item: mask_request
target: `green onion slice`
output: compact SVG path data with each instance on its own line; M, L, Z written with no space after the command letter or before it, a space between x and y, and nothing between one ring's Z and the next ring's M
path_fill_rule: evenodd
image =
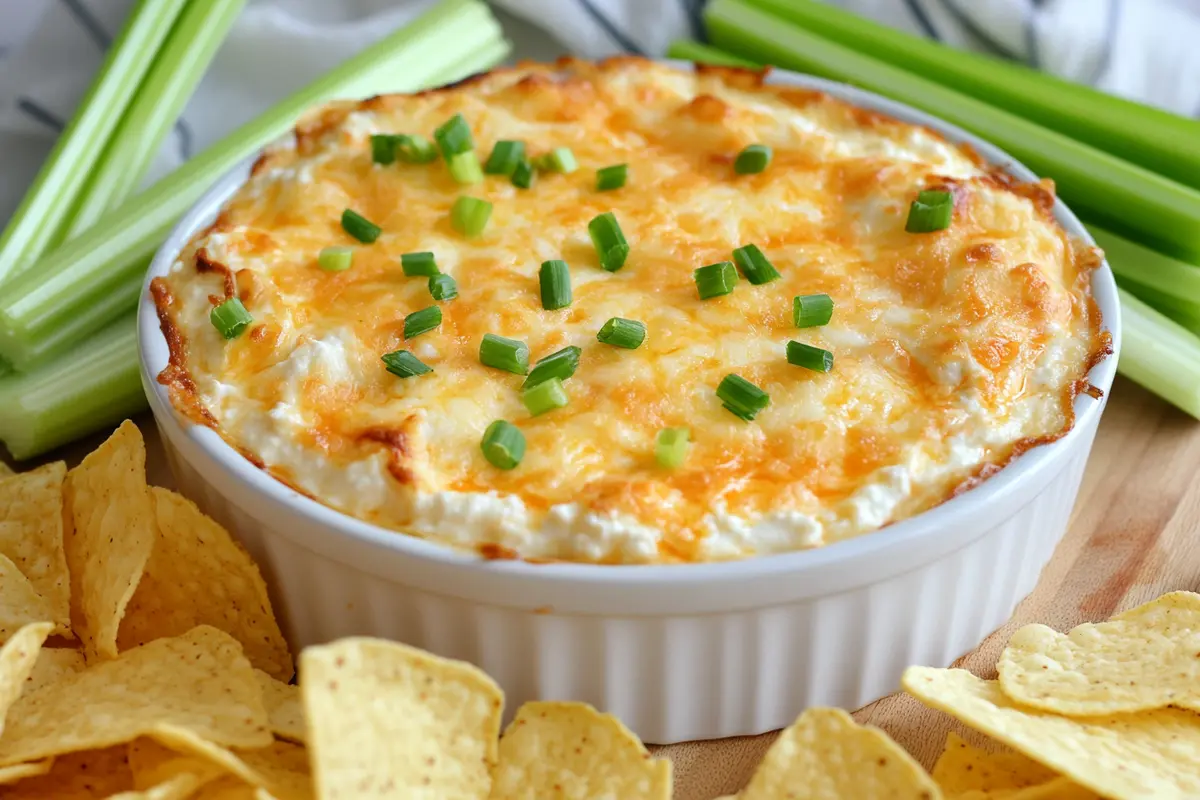
M628 164L619 164L602 168L597 170L597 180L596 187L598 191L606 191L618 189L624 186L627 182L628 168Z
M786 348L787 360L791 364L819 372L829 372L833 366L834 355L829 351L796 341L789 341Z
M537 158L536 166L545 171L567 174L574 172L579 166L571 148L559 146Z
M341 272L347 270L352 266L354 251L353 247L343 246L330 246L322 249L318 256L318 267L324 271L331 272Z
M431 367L425 364L410 352L402 349L382 355L381 359L386 366L388 372L401 378L407 378L422 375L433 371Z
M528 372L529 362L529 347L523 342L489 333L484 335L480 345L479 356L481 363L487 366L524 376Z
M908 233L924 233L940 231L949 227L953 218L954 202L952 193L944 190L922 190L910 207L905 229Z
M567 405L569 398L561 380L557 378L550 378L537 384L525 388L522 395L522 401L531 415L536 416Z
M493 208L493 204L487 201L467 196L461 196L455 202L451 210L451 224L455 230L467 236L477 236L485 229Z
M404 162L422 164L436 160L438 154L435 145L423 136L401 134L394 136L396 155Z
M561 381L569 379L576 371L578 367L582 348L575 346L567 346L541 359L536 363L523 384L526 389L552 378L556 378Z
M528 189L532 187L535 179L535 171L531 162L527 159L522 159L515 167L511 177L511 181L514 186L523 189Z
M828 293L796 296L793 302L793 315L794 323L797 328L819 327L828 324L831 319L833 311L833 302Z
M456 182L467 185L478 183L483 180L483 172L477 156L474 149L447 157L447 163L449 171Z
M717 397L722 401L725 408L740 418L747 421L753 420L757 414L769 405L769 395L758 387L736 374L730 374L724 377L716 391Z
M526 445L525 437L518 428L504 420L496 420L488 426L481 442L481 448L484 456L492 465L505 470L510 470L519 465L525 453Z
M563 309L572 303L572 290L570 280L569 268L566 262L561 260L548 260L541 265L539 272L540 295L543 308L549 310Z
M377 240L382 231L380 227L351 209L345 209L342 214L341 223L344 230L358 241L369 244Z
M453 277L443 274L438 274L429 277L428 286L431 295L435 301L447 301L452 300L458 296L457 284Z
M699 268L694 271L694 278L700 299L704 300L728 294L732 292L738 280L737 271L732 262L724 261Z
M610 319L605 323L597 334L597 338L600 342L625 349L636 349L644 342L646 335L646 327L642 322L615 317Z
M499 175L512 176L519 163L525 160L525 145L523 141L502 140L495 143L484 168L485 173Z
M435 131L434 137L444 157L449 160L452 156L474 150L474 144L470 128L463 116L459 113L455 115Z
M423 251L403 254L401 255L401 264L404 275L411 277L416 276L428 277L436 275L440 272L436 264L435 255L431 252Z
M404 338L408 340L435 329L441 324L443 315L440 306L431 306L407 315L404 321Z
M397 140L395 136L388 134L375 134L370 137L372 155L372 159L374 163L385 165L391 164L395 161L397 153Z
M614 272L622 268L630 251L630 247L624 236L616 217L612 212L605 212L592 219L588 225L588 232L599 258L601 267L607 271Z
M682 466L687 457L690 434L689 428L664 428L657 433L655 445L655 459L660 466L667 469L675 469Z
M755 244L748 244L733 251L734 259L744 275L751 284L758 285L768 283L781 277L780 274Z
M763 172L772 160L772 149L768 146L760 144L752 144L743 149L735 158L734 169L737 174L754 174Z
M213 308L210 314L210 321L225 339L233 339L239 336L254 320L239 298L234 297Z

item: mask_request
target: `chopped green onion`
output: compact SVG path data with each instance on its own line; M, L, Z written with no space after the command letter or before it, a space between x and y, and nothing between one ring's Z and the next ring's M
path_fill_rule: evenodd
M346 246L330 246L322 249L318 256L318 266L323 270L329 272L340 272L349 269L352 265L354 248Z
M397 153L398 138L389 134L373 134L370 138L372 157L373 162L382 165L388 165L394 163Z
M596 187L598 191L605 191L618 189L624 186L627 180L628 168L627 164L619 164L602 168L597 170L597 183Z
M435 256L432 252L424 251L403 254L401 255L401 264L404 275L411 277L416 276L429 277L440 274L436 262Z
M451 224L455 230L469 237L479 235L485 229L493 208L493 204L487 201L467 196L461 196L455 202L451 210Z
M539 360L530 372L523 385L527 388L534 386L544 381L554 378L564 381L570 378L576 371L579 364L581 349L576 346L567 346Z
M437 150L433 143L423 136L415 135L400 134L392 137L394 144L394 152L402 160L409 163L423 164L433 162L437 157Z
M404 338L408 340L435 329L441 324L443 315L439 306L431 306L407 315L404 320Z
M786 348L787 360L791 364L819 372L829 372L833 366L834 355L829 351L796 341L789 341Z
M829 294L797 295L793 302L793 315L794 323L797 328L819 327L828 324L831 319L833 311L833 302Z
M735 374L728 374L720 383L716 392L718 398L722 401L725 408L742 419L748 421L752 420L764 409L769 405L769 395L755 385Z
M655 445L655 459L660 466L667 469L675 469L681 466L686 459L689 444L690 432L688 428L664 428L657 433Z
M646 328L643 322L614 317L606 322L598 333L597 338L600 342L625 349L636 349L644 342L646 335Z
M458 183L467 185L478 183L483 180L483 173L476 152L472 150L447 157L447 165L452 177Z
M751 284L758 285L764 284L780 278L780 274L755 244L748 244L733 251L734 259L744 275Z
M527 409L534 417L551 410L564 407L568 404L569 398L560 379L556 378L550 378L546 380L525 388L522 395L522 401Z
M433 372L432 368L425 364L411 353L405 350L398 350L383 355L381 359L385 364L388 372L401 378L413 377Z
M474 144L471 131L464 117L460 113L455 115L435 131L434 137L444 157L448 160L453 156L474 150Z
M452 300L458 296L457 284L452 276L441 274L430 276L428 283L430 293L434 300L439 301L447 301Z
M351 209L345 209L342 215L341 222L343 229L350 235L361 242L369 244L375 242L381 233L382 229Z
M572 301L572 292L568 265L563 260L548 260L541 265L539 272L540 293L542 306L547 310L555 310L569 306Z
M518 188L527 189L531 188L535 179L535 171L531 162L527 159L523 159L519 161L515 167L511 177L512 184Z
M234 297L213 308L210 314L210 321L225 339L233 339L239 336L250 324L254 320L239 298Z
M589 234L599 258L601 267L607 271L614 272L622 268L629 253L630 248L616 219L612 212L606 212L599 215L590 221L588 227Z
M907 233L923 233L940 231L949 227L952 220L954 204L952 192L943 190L924 190L918 193L917 199L911 204L905 227Z
M758 144L752 144L743 149L735 158L734 169L737 174L754 174L763 172L772 160L772 150L769 146Z
M737 271L732 262L723 261L696 269L693 273L700 299L704 300L728 294L732 292L737 282Z
M526 447L525 437L518 428L503 420L496 420L488 426L481 442L481 448L485 457L492 465L505 470L509 470L518 466L524 455Z
M496 142L483 170L488 174L512 176L519 163L525 159L525 145L523 141L503 140Z
M524 376L528 372L529 362L529 350L527 345L523 342L489 333L484 335L480 345L479 356L481 363L487 366Z
M567 147L557 147L539 157L536 162L537 167L545 171L567 174L574 172L578 167L578 163L571 149Z

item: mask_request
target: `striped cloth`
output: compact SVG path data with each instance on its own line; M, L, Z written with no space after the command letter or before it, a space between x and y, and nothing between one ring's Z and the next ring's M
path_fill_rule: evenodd
M830 0L851 10L912 33L1026 62L1038 68L1185 115L1200 116L1200 0ZM146 179L151 182L259 111L425 9L433 0L251 0ZM0 221L6 220L85 88L133 0L0 0ZM566 51L593 58L622 52L661 55L674 38L703 38L701 16L706 0L492 0L502 13L518 57L548 58Z

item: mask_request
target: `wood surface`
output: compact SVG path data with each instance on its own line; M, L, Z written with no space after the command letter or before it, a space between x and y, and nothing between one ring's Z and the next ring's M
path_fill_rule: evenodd
M1013 629L1037 621L1063 631L1082 622L1098 621L1171 590L1200 590L1200 424L1128 381L1118 378L1099 430L1069 530L1042 575L1034 592L1020 605L1009 623L955 663L983 677L994 678L994 664ZM706 800L741 789L775 735L762 736L680 744L652 749L669 757L675 762L676 800ZM901 695L892 695L856 712L857 720L881 727L930 767L952 726L949 718ZM151 484L173 485L151 418L136 419L148 443L148 474ZM64 451L51 454L36 463L62 458L73 464L105 438L99 434Z

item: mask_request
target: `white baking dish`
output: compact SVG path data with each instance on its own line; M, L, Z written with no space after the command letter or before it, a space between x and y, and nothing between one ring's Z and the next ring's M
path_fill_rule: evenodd
M296 647L356 633L393 638L478 664L498 680L508 695L510 709L530 699L574 699L614 712L647 741L660 743L758 733L786 725L808 704L857 707L895 690L903 668L910 664L947 665L1001 624L1033 586L1066 528L1105 400L1079 395L1075 428L1059 442L1033 449L977 488L886 530L814 550L727 563L679 566L605 566L488 561L372 526L308 499L260 471L208 428L191 424L173 410L165 388L154 379L168 362L168 350L147 291L139 313L142 377L180 489L239 535L267 571L292 641ZM1035 176L993 146L920 112L861 90L805 76L776 71L771 80L820 89L855 104L935 129L1028 181ZM150 267L149 279L166 273L183 245L208 223L249 174L249 162L218 182L175 228ZM1120 347L1118 300L1108 265L1095 272L1093 291L1115 348ZM1094 368L1090 382L1107 394L1115 374L1116 354ZM1079 221L1059 202L1055 213L1068 232L1091 241Z

